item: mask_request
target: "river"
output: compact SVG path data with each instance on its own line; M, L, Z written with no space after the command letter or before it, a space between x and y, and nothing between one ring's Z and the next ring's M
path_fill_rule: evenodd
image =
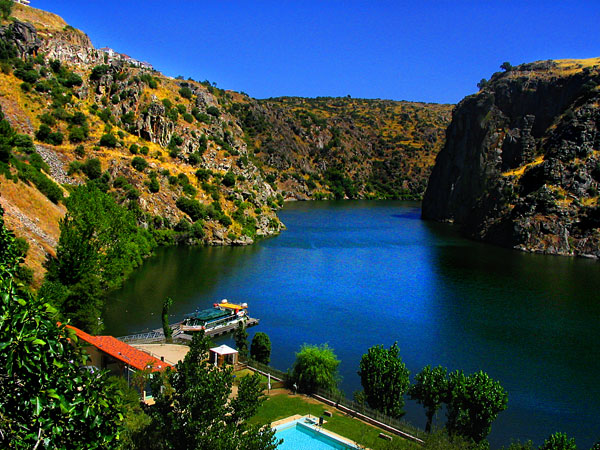
M271 365L283 370L291 366L302 343L328 343L340 359L341 388L350 396L361 387L357 373L359 360L371 345L399 343L403 359L413 375L428 363L471 372L482 369L498 380L509 393L509 408L496 419L489 439L494 449L516 440L533 440L537 446L554 431L563 431L575 439L579 448L586 449L600 439L600 350L600 300L600 266L593 260L527 254L462 239L452 225L421 221L419 203L384 201L345 201L289 203L279 215L288 228L278 237L265 239L252 246L228 248L161 248L117 291L112 293L105 319L106 332L116 336L159 326L163 298L173 297L172 321L197 308L207 308L222 298L248 303L251 316L260 318L260 325L249 329L250 337L259 330L268 334L273 344ZM425 417L422 407L408 402L406 420L424 427ZM444 413L438 413L438 422L443 425Z

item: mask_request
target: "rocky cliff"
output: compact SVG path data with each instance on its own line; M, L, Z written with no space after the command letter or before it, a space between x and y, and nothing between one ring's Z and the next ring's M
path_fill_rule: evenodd
M600 58L588 60L545 61L521 65L493 75L489 82L482 80L480 92L464 99L454 110L451 123L446 132L446 143L436 160L423 201L423 218L459 223L469 236L489 242L526 251L565 255L600 256L600 208L598 201L600 174Z

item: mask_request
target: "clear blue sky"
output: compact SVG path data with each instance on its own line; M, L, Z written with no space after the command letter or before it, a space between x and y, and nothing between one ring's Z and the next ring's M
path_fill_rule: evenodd
M214 82L221 88L243 91L256 98L279 96L346 96L449 103L454 103L477 90L476 85L481 78L489 78L504 60L515 64L547 59L600 57L600 1L533 1L521 0L439 1L315 0L241 1L227 0L199 1L31 0L32 6L59 14L71 25L87 32L96 47L107 46L138 59L148 61L164 74Z

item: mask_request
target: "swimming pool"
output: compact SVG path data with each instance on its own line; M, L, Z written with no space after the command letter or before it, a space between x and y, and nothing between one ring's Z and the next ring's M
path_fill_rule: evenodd
M317 428L314 422L308 421L305 417L276 427L276 439L283 439L283 442L276 448L280 450L345 450L356 449L357 447L343 442L333 435L325 430Z

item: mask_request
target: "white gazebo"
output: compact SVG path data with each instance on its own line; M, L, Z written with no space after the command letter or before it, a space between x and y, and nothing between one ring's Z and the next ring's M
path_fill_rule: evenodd
M214 364L217 367L221 367L227 364L232 365L236 365L238 361L238 351L226 345L220 345L222 346L211 348L210 351L210 362Z

